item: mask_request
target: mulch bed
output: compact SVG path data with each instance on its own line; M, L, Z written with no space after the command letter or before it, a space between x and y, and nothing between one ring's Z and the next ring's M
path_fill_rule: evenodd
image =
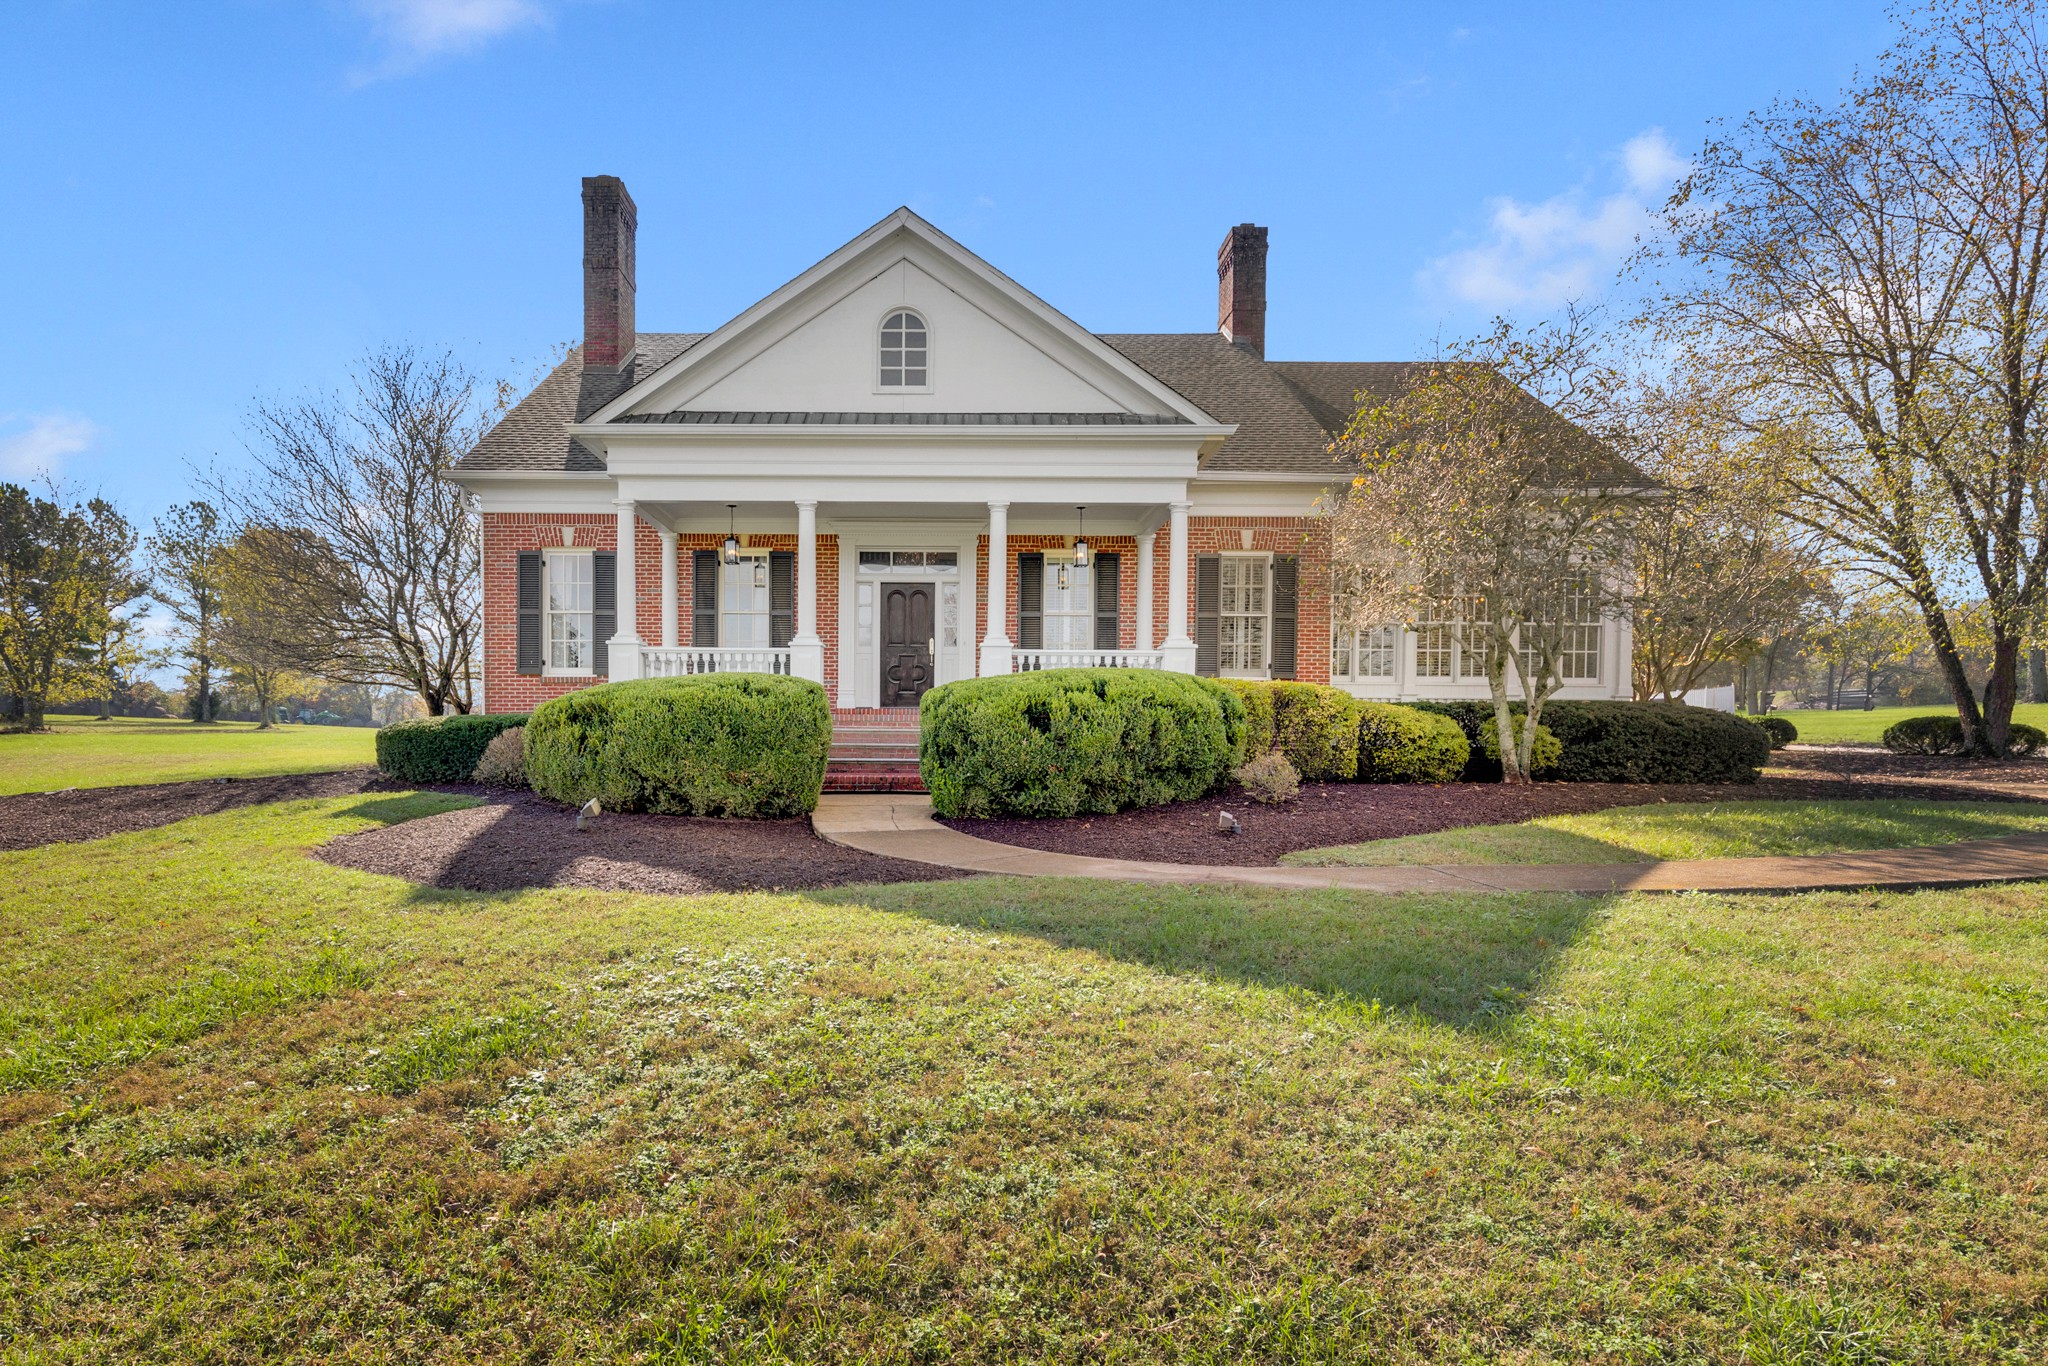
M1651 785L1544 783L1521 787L1486 784L1415 785L1304 784L1296 801L1278 806L1258 805L1236 790L1205 800L1107 815L1056 819L943 820L953 830L1002 843L1078 855L1185 864L1268 866L1289 852L1470 826L1513 823L1550 815L1583 813L1623 806L1685 802L1783 800L2048 800L2048 788L2039 799L1971 786L1972 782L2048 782L2048 762L2033 759L1981 765L1950 759L1909 759L1887 754L1814 749L1775 754L1773 764L1797 776L1771 774L1749 785ZM1242 822L1242 835L1219 835L1218 812L1227 810Z
M214 814L246 806L311 798L329 798L392 788L372 769L339 772L77 789L0 797L0 851L20 850L53 843L80 842L164 825L191 817Z
M603 814L585 834L575 831L575 811L533 795L474 789L488 804L340 837L314 852L326 862L440 888L492 892L534 887L571 887L668 894L815 889L848 884L950 879L969 875L936 866L886 858L833 845L815 836L807 820L732 820L620 814Z

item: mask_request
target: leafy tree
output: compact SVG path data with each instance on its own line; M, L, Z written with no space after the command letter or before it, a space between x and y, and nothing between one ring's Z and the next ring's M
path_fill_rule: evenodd
M1573 309L1559 322L1523 331L1499 320L1489 333L1416 365L1395 397L1361 407L1337 445L1355 471L1349 487L1330 510L1333 554L1342 589L1335 604L1339 621L1362 629L1394 621L1410 621L1439 603L1458 605L1466 652L1482 656L1494 708L1505 782L1528 781L1543 704L1563 685L1563 656L1583 620L1612 618L1626 611L1631 587L1625 574L1636 515L1649 489L1644 478L1591 431L1611 423L1615 376L1595 360L1591 318ZM1519 704L1528 719L1518 736L1512 710Z
M429 358L398 347L365 357L350 393L263 404L252 414L254 473L214 474L208 484L244 524L265 534L248 544L263 577L294 609L286 656L296 669L358 684L402 686L418 694L431 715L472 706L481 618L480 523L471 498L443 476L507 402L504 385L489 394L450 357Z
M109 630L115 613L137 589L131 570L135 536L129 523L106 501L96 498L66 507L54 500L35 497L18 484L0 484L0 666L27 729L41 729L48 703L69 697L99 696L105 678L94 669L95 648Z
M2042 402L2048 398L2048 64L2034 0L1953 0L1911 14L1877 69L1832 103L1784 98L1707 141L1640 262L1658 277L1653 315L1666 339L1694 363L1718 369L1734 417L1762 438L1782 474L1787 514L1828 541L1841 560L1886 582L1915 606L1973 751L2005 752L2022 650L2048 591L2048 486L2042 465ZM1973 692L1955 635L1954 605L1973 598L1986 604L1991 632L1990 664L1981 696Z
M191 716L201 724L215 719L214 680L220 659L222 599L230 539L218 510L208 502L197 500L176 506L157 519L147 543L153 596L168 607L176 624L176 653L187 661Z
M285 693L301 685L295 667L305 655L302 627L302 605L268 572L275 561L266 544L277 533L261 528L245 528L225 550L220 577L218 633L219 653L229 666L229 681L251 694L261 730L271 728L274 703Z

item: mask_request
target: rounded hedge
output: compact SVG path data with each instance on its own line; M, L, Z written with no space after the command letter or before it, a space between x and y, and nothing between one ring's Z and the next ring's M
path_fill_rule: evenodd
M1960 717L1952 715L1933 715L1906 718L1886 728L1881 741L1891 753L1905 755L1959 755L1965 751ZM2015 722L2009 726L2007 753L2018 756L2031 756L2048 743L2048 734L2033 726Z
M1542 719L1564 745L1555 776L1564 781L1643 783L1755 783L1769 758L1769 743L1762 729L1735 714L1673 703L1620 701L1554 701L1545 708Z
M1351 781L1357 777L1360 701L1338 688L1302 682L1277 681L1267 684L1273 702L1273 746L1291 760L1302 781Z
M1058 817L1120 810L1199 798L1223 786L1245 749L1246 707L1236 693L1210 680L1147 669L1062 669L958 681L928 691L921 702L921 771L937 813L949 817L1027 816Z
M380 729L375 736L376 765L382 773L399 781L411 783L468 783L486 747L503 731L524 725L529 718L524 714L485 714L481 715L448 715L400 721Z
M1471 748L1462 729L1451 718L1396 704L1360 702L1356 778L1363 782L1398 783L1445 783L1457 780L1467 765Z
M1796 726L1790 721L1780 716L1766 715L1755 719L1755 723L1764 731L1771 749L1777 750L1797 741L1798 733Z
M525 760L532 787L545 796L578 806L595 796L603 809L681 815L762 818L794 817L816 809L831 741L831 712L823 687L812 681L766 674L732 673L616 682L573 692L539 706L525 726Z
M1413 704L1414 709L1440 717L1457 727L1467 743L1467 759L1459 779L1468 782L1499 782L1503 776L1498 747L1498 728L1493 705L1490 701L1460 701L1456 702L1420 702ZM1561 744L1549 726L1539 721L1534 777L1547 779L1557 776L1555 770ZM1518 724L1524 708L1517 704L1512 709ZM1552 712L1547 707L1543 714L1547 721Z
M1563 747L1561 742L1549 727L1539 722L1531 749L1531 771L1537 775L1548 775L1554 773L1561 761ZM1488 762L1497 770L1502 770L1498 723L1483 726L1481 748ZM1514 729L1518 745L1523 729L1522 718L1518 715L1514 717Z
M1243 679L1216 679L1219 684L1236 695L1243 704L1246 712L1244 746L1239 762L1248 763L1274 749L1274 700L1271 684L1263 680Z

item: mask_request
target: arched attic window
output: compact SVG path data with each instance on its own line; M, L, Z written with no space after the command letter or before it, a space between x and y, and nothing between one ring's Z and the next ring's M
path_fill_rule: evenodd
M929 386L928 349L928 331L924 318L912 310L895 310L884 319L880 334L879 365L879 385L883 388L923 389Z

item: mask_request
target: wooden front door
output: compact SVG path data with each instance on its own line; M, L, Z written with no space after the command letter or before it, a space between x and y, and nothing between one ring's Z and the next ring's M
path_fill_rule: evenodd
M881 698L883 706L914 706L934 679L933 641L934 627L933 587L922 585L885 585L882 591Z

